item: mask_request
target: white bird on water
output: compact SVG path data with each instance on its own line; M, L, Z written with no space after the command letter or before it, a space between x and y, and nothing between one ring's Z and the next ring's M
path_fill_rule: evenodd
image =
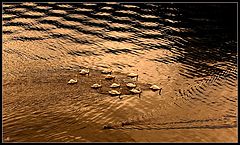
M85 75L87 74L88 76L90 72L89 69L82 69L80 72L80 74Z
M117 88L120 87L120 84L114 83L109 87L113 88Z
M160 88L160 87L156 85L153 85L149 88L152 89L154 91L160 90L159 91L159 95L161 95L161 92L162 88Z
M123 98L120 98L121 94L121 92L116 90L110 90L109 93L110 95L115 96L119 96L119 99L121 99Z
M68 82L68 84L73 84L77 83L77 79L70 79Z
M115 77L115 76L109 74L107 75L106 75L105 79L111 80L116 78Z
M136 84L132 83L127 83L126 86L130 88L135 88L136 86Z
M96 83L97 84L94 84L90 87L96 89L103 87L101 85Z
M131 73L127 75L128 77L133 78L137 78L136 80L138 80L138 75L139 74L133 73Z
M141 89L131 89L130 92L134 94L139 94L139 99L142 92Z
M97 83L94 84L90 87L97 90L99 89L99 91L101 91L102 85L101 85Z
M112 70L109 70L105 69L107 70L102 70L102 72L100 73L105 74L110 74L111 76Z

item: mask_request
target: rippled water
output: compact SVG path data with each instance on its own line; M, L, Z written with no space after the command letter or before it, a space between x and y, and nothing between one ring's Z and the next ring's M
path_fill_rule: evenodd
M140 141L149 142L155 141L174 142L236 142L237 114L237 49L236 26L236 4L209 4L131 3L3 3L3 49L2 53L3 79L3 135L4 141L21 142L130 142ZM128 81L126 74L132 72L138 73L139 77L137 84L143 91L140 98L136 95L132 95L123 87L123 100L107 95L108 87L112 82L105 81L100 71L105 68L112 69L121 85ZM89 87L100 80L104 84L103 91L93 90ZM77 76L79 69L88 67L91 71L90 76ZM148 89L151 84L156 84L162 87L162 95ZM79 83L70 87L66 82L73 77L78 77ZM109 125L113 129L103 129L103 125ZM143 132L147 136L142 136Z

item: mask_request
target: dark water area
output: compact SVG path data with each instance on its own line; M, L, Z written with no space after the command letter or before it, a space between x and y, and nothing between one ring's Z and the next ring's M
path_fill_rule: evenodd
M2 12L3 43L2 48L3 98L3 137L5 142L142 142L236 142L237 114L237 60L238 56L237 35L237 7L236 3L100 3L39 3L3 3ZM101 69L111 69L121 85L130 81L125 75L132 72L138 73L139 77L137 84L143 91L140 98L129 93L126 87L121 88L124 96L121 101L116 97L111 97L106 93L111 82L107 82L102 78ZM151 84L158 84L163 90L161 95L148 89ZM102 82L104 86L102 92L92 90L90 86L97 82ZM83 67L91 70L90 76L83 76L76 75ZM71 86L67 85L67 81L74 77L80 80L76 85ZM101 129L106 124L112 129ZM144 133L147 137L140 135Z

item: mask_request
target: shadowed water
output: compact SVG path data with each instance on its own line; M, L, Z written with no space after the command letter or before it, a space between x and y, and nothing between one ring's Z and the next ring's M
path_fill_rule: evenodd
M178 137L167 138L160 134L158 141L172 142L176 141L199 142L232 142L237 140L236 132L228 130L237 128L237 51L236 24L236 5L232 3L224 4L205 4L135 3L4 3L2 24L3 42L2 58L3 74L3 141L22 142L136 142L143 140L151 142L155 139L146 140L134 134L135 131L147 131L152 130L156 131L167 130L167 136L171 137L177 129ZM113 81L121 84L122 99L108 95L109 87ZM141 97L131 94L125 84L128 82L135 82L142 91ZM112 70L117 79L112 81L105 80L101 70L106 68ZM154 83L162 88L161 95L148 89ZM78 73L83 68L90 68L90 75L83 76ZM139 76L138 80L128 78L127 74L135 71ZM93 83L101 83L103 86L101 90L90 89ZM66 83L72 78L77 78L79 82L73 86ZM186 138L186 130L190 130L194 133ZM234 138L229 139L220 135L225 133ZM205 132L206 128L215 132ZM194 138L203 133L200 138ZM103 129L107 125L109 129Z

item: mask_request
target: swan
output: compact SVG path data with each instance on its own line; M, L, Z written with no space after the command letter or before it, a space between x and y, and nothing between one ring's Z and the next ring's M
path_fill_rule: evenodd
M102 70L102 72L100 73L105 74L110 74L111 76L112 70Z
M77 83L77 80L75 79L70 79L68 82L68 84L73 84Z
M89 69L82 69L80 72L80 74L85 75L87 74L88 76L90 72Z
M131 73L126 76L133 78L137 78L138 81L138 74L134 73Z
M116 78L115 77L115 76L109 74L107 75L106 75L105 79L111 80Z
M131 89L130 92L134 94L139 94L139 99L142 92L141 89Z
M160 87L156 85L153 85L149 88L152 89L154 91L160 90L159 91L159 95L161 95L161 92L162 88L160 88Z
M135 88L136 86L136 84L131 83L127 83L126 86L130 88Z
M94 84L90 87L96 89L103 87L101 85L96 83L97 84Z
M99 91L103 90L101 88L103 87L99 84L96 83L94 84L90 87L97 90L100 89Z
M113 88L117 88L120 87L120 84L114 83L109 87Z
M109 93L110 95L115 96L119 96L119 99L121 99L123 98L120 98L121 94L121 92L116 90L110 90Z

